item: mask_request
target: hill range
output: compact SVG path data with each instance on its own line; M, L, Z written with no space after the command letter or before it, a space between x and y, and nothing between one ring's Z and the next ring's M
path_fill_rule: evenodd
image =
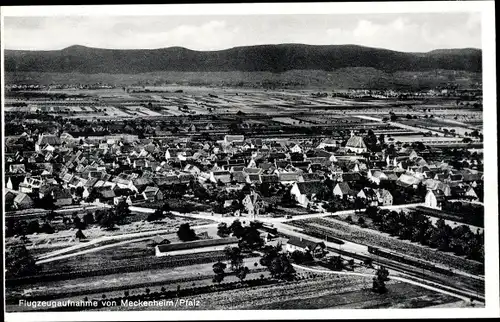
M6 83L25 83L48 84L54 83L81 84L103 83L126 85L146 85L174 83L196 85L211 85L260 87L264 84L281 87L283 86L325 88L331 87L340 88L365 87L376 88L426 88L444 85L451 81L464 88L481 81L482 51L474 48L455 49L441 49L423 53L409 53L351 45L336 45L324 46L291 44L238 47L217 51L195 51L180 47L157 49L121 50L93 48L81 46L72 46L61 50L47 51L4 50Z
M330 45L324 46L293 44L282 44L239 47L217 51L195 51L180 47L157 49L122 50L93 48L81 46L72 46L61 50L47 51L35 51L5 50L5 72L34 72L77 73L93 74L98 73L121 74L132 74L165 71L200 72L227 72L231 71L280 73L292 70L316 70L331 71L342 68L359 67L374 68L384 72L441 70L459 70L471 72L482 72L481 50L468 48L462 49L436 50L425 53L408 53L351 45Z

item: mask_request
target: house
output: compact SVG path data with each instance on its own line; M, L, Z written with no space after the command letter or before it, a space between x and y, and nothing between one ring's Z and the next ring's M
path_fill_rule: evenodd
M9 177L8 179L5 187L8 189L13 189L13 184L11 178Z
M186 172L196 176L200 174L201 170L196 166L191 164L189 164L184 167L184 172Z
M387 178L386 174L379 170L373 170L369 169L367 173L367 178L372 182L377 183L375 184L380 184L381 179L382 180L386 180Z
M356 136L351 130L351 136L348 140L345 147L347 151L353 152L356 153L362 153L367 152L367 148L364 142L362 137Z
M473 187L471 186L468 188L467 189L465 193L465 196L474 200L478 200L478 196L475 191Z
M11 164L9 167L9 172L17 174L21 174L26 173L25 165L23 164Z
M441 209L442 202L445 200L445 196L442 190L428 190L428 191L425 197L425 201L424 203L426 207L437 209Z
M302 149L298 144L294 144L290 149L291 152L294 153L302 153Z
M394 204L393 203L393 197L391 193L388 190L384 189L379 189L376 191L377 193L379 205L385 206Z
M137 194L129 195L126 200L127 204L132 205L138 205L143 203L147 201L148 200L143 192L142 194Z
M244 136L242 135L225 135L224 139L224 143L226 144L230 144L234 142L243 142L244 140Z
M261 182L264 183L271 184L275 184L279 183L278 176L274 175L261 175Z
M248 174L247 177L247 183L256 184L262 183L261 182L261 178L260 174Z
M292 236L288 241L285 248L287 252L292 253L295 251L306 252L310 252L313 257L320 257L324 255L326 249L326 245L322 242L315 242L305 239Z
M455 186L451 188L451 197L453 198L457 198L461 199L461 198L465 197L466 189L466 188L459 186Z
M302 181L301 179L302 182L313 181L319 181L324 180L324 176L321 174L317 172L312 172L314 173L303 173L301 177Z
M347 182L340 182L336 184L333 190L333 195L338 196L341 198L352 196L352 193L350 188Z
M234 183L239 183L243 184L248 182L247 179L248 174L247 174L242 171L236 171L231 174L232 178L232 181L236 182Z
M447 196L451 196L451 189L450 185L442 182L438 180L432 179L428 179L422 182L427 188L429 190L439 190L443 191L444 195Z
M261 196L254 191L250 192L252 193L246 195L242 202L243 205L245 210L249 217L254 217L259 215L261 210L265 205L265 203L262 199Z
M299 181L300 175L299 173L293 172L283 172L278 174L278 178L279 182L286 185L295 183Z
M65 189L53 189L52 193L54 200L54 205L61 207L64 206L70 205L73 203L73 199L71 194L69 190Z
M35 151L37 152L41 151L48 145L53 147L57 147L61 145L61 141L59 137L55 135L45 134L41 134L43 135L40 135L36 143L35 144Z
M362 176L358 173L354 172L355 173L342 173L342 181L345 182L356 182L360 180L361 180Z
M312 200L314 200L317 194L321 189L322 185L320 181L310 181L308 182L298 182L294 183L290 192L292 196L294 196L297 202L303 207L307 207Z
M100 196L99 198L100 202L107 203L108 203L115 200L114 199L116 196L115 191L110 189L108 189L100 191Z
M317 147L317 149L321 149L328 148L326 147L332 148L337 146L337 142L334 139L328 138L323 140L320 143Z
M159 201L163 200L164 197L162 192L158 187L148 186L143 192L143 193L149 201L153 202L154 201Z
M414 176L407 174L402 174L398 179L396 182L397 185L405 188L408 187L418 188L417 187L418 185L421 181L421 179L417 178Z
M18 193L10 189L5 189L4 196L4 200L5 208L7 211L11 210L14 206L14 201Z
M370 206L378 206L379 200L379 199L374 189L368 188L364 187L366 188L361 189L357 195L357 197L358 197L365 200Z
M13 204L16 209L27 209L32 208L34 204L33 201L27 194L20 192L15 197L13 201Z
M216 183L220 181L221 182L225 184L230 183L231 179L231 173L228 171L222 170L224 171L212 171L210 174L210 181Z

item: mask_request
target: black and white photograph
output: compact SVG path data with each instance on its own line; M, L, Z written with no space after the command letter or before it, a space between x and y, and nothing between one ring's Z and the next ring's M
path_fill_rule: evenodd
M499 315L496 93L494 1L443 2L215 4L86 6L22 6L2 8L2 189L4 260L4 301L8 321L59 321L145 319L243 319L427 317L493 317Z

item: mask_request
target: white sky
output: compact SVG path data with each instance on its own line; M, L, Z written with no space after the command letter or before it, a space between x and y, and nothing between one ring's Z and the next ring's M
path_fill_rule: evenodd
M477 13L453 13L363 14L285 15L167 16L62 16L40 17L4 17L4 41L6 49L45 50L60 49L77 44L91 47L125 49L142 48L157 48L180 46L195 50L217 50L240 46L263 44L296 43L324 45L333 44L354 44L410 52L423 52L441 48L481 48L481 16Z

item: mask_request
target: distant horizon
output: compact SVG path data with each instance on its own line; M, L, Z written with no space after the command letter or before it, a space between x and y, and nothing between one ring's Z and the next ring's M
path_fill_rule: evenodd
M69 49L73 47L80 47L92 49L107 50L119 50L123 51L132 50L157 50L175 48L180 48L197 52L210 52L223 51L238 48L250 47L269 46L294 45L323 47L334 46L348 46L369 48L393 51L396 52L421 54L442 50L477 50L482 51L482 48L472 47L441 47L425 51L404 51L391 49L382 47L368 46L356 44L323 44L291 43L267 43L269 44L245 45L241 45L219 49L207 50L202 50L194 49L183 46L178 46L176 45L164 47L150 48L112 48L100 47L77 44L70 45L62 48L41 50L37 49L28 49L6 48L4 50L13 51L24 51L41 52L60 51Z

